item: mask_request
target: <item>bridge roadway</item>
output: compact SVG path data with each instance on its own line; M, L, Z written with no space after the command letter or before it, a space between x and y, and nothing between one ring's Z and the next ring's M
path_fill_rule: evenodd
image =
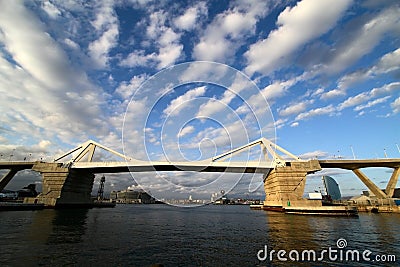
M400 159L388 158L384 158L386 159L352 159L346 160L319 160L320 166L323 168L338 168L351 170L363 168L377 167L398 168L400 167Z
M99 173L141 172L162 171L185 171L208 172L248 173L258 173L265 174L270 172L275 166L273 162L265 162L253 161L243 162L221 161L216 162L208 161L176 162L157 162L134 160L129 161L115 162L75 162L67 164L59 163L72 169L77 169L86 170L94 174ZM37 162L27 162L0 162L0 169L6 169L10 170L0 181L0 188L4 188L5 186L18 171L28 169L32 169Z
M156 162L133 160L134 161L111 162L73 162L70 167L76 169L84 169L92 171L94 173L107 173L130 172L145 172L157 170L158 171L188 171L213 172L254 173L264 173L268 172L275 167L273 162L263 162L253 161L243 162L217 161L213 162L207 161L177 162ZM321 168L336 168L352 170L356 169L374 167L400 168L400 159L391 159L371 159L319 160ZM19 170L30 169L34 166L35 162L24 162L0 162L0 169L12 169Z
M271 162L260 162L256 161L240 162L218 161L214 162L206 161L178 162L152 162L133 160L134 161L120 162L74 162L71 166L71 168L78 169L87 169L94 173L107 173L130 172L166 171L185 171L208 172L221 172L244 173L267 173L276 166ZM319 160L321 168L336 168L352 170L363 168L375 167L400 168L400 159L363 159L353 160Z
M35 162L18 161L2 162L0 160L0 169L16 169L21 170L28 169L32 169L32 168L35 163Z

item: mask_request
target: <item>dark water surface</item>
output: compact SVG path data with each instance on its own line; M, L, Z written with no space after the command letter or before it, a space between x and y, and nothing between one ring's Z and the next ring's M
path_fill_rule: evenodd
M400 250L400 214L360 214L359 218L286 215L280 213L252 210L247 206L208 206L197 208L179 208L163 205L118 205L112 209L19 211L0 212L0 266L150 266L157 263L167 266L276 266L288 265L317 266L376 266L378 262L372 262L349 260L330 260L327 254L321 260L311 261L292 261L287 257L290 251L314 250L317 254L330 247L344 253L348 250L357 250L361 253L367 249L371 251L369 258L374 261L376 255L396 255L396 262L378 263L387 266L399 266ZM275 253L271 262L269 258L260 261L256 254L262 249L261 258L264 254L266 245L268 254L273 250L286 250L287 263L280 261ZM338 249L336 241L343 237L347 243L346 247Z

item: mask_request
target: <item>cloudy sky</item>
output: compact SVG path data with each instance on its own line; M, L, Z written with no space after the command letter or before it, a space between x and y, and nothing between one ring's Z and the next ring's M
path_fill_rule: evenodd
M400 63L400 3L396 0L354 1L348 0L256 1L148 1L144 0L118 1L2 1L0 5L0 160L19 159L50 159L90 139L141 160L198 160L210 157L263 136L303 158L367 158L400 157ZM339 171L330 171L347 194L358 194L364 187L353 175ZM185 184L188 179L195 185L209 183L215 175L169 174L169 181ZM110 189L121 189L134 183L130 176L110 175L107 184ZM390 173L379 169L368 172L374 181L384 187ZM318 175L309 179L311 189L315 188L320 179ZM154 182L153 190L165 189L165 184ZM208 64L184 65L194 61L208 62ZM233 74L222 82L218 79L227 73ZM167 80L162 74L172 69ZM168 174L161 173L156 175L159 179ZM248 184L250 178L238 184Z

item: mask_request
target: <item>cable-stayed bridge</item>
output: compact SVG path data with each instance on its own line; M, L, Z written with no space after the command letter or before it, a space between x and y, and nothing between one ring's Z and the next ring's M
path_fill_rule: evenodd
M94 174L99 173L166 171L224 172L235 173L258 173L263 174L264 188L266 195L265 206L278 207L298 206L296 207L308 206L312 203L303 198L304 190L307 174L314 173L325 168L336 168L352 170L355 174L378 198L387 199L392 197L400 172L400 159L384 159L324 160L302 160L293 154L265 138L261 138L248 144L211 158L199 161L185 161L181 162L163 161L144 161L135 159L120 153L91 140L84 143L57 158L52 162L44 162L40 161L32 162L0 162L0 169L9 169L0 181L0 190L4 189L17 172L29 168L42 174L42 185L43 191L34 201L40 203L54 207L65 205L74 205L87 204L91 202L90 194L93 186ZM369 179L360 169L370 167L384 167L394 169L385 190L382 190ZM235 156L257 146L260 148L264 157L257 161L235 161L231 159ZM104 162L93 161L94 155L97 150L103 150L121 159L120 161Z

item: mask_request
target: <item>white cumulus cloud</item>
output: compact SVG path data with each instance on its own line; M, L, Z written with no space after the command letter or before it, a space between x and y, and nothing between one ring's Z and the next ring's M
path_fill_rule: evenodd
M97 7L97 14L96 18L92 23L93 26L97 31L99 38L91 42L88 46L89 54L94 62L96 63L98 68L103 68L107 66L109 59L110 61L109 54L110 50L116 46L117 44L119 32L118 19L115 13L114 7L112 1L101 1L100 7Z
M252 35L255 31L257 21L267 13L267 3L262 1L253 1L255 2L250 2L246 5L241 5L235 6L217 15L215 19L209 24L198 42L193 49L193 57L198 60L206 60L224 62L229 59L229 56L234 54L235 52L245 40L244 38Z
M178 133L178 137L182 137L186 135L194 132L195 131L195 127L194 127L190 125L188 126L187 126L181 129L182 130Z
M182 30L189 30L193 29L196 25L197 19L202 15L206 15L207 13L207 7L205 2L200 2L195 5L195 6L188 8L185 12L185 13L178 17L174 20L174 23L176 27Z
M168 106L163 110L163 114L167 116L177 116L183 109L189 105L190 105L190 101L205 94L206 90L206 86L202 86L188 91L184 94L172 100Z
M396 113L394 114L400 113L400 97L398 98L393 102L391 104L392 110L393 108L393 113Z
M261 40L251 46L245 55L248 63L245 71L251 75L256 72L267 74L275 70L280 69L290 55L311 40L325 33L331 29L341 17L343 13L351 4L351 0L327 0L323 1L317 0L303 0L294 7L287 7L279 16L277 20L278 29L271 32L266 39Z
M312 109L308 111L301 113L300 114L296 116L296 121L298 121L311 118L312 117L324 115L328 114L329 115L333 115L336 110L334 106L333 105L329 105L325 107Z

